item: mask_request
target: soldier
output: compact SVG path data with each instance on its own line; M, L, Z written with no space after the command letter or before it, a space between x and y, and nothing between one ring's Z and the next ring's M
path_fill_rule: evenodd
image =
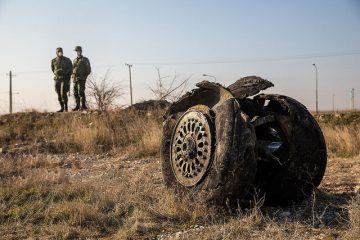
M61 108L58 112L67 112L68 110L68 100L67 93L69 92L70 88L70 81L72 70L72 63L70 59L64 56L63 55L63 51L60 47L56 49L56 53L57 57L51 60L51 69L55 76L54 75L55 85L55 90L58 96L58 100L60 104Z
M74 95L76 102L76 107L72 110L75 111L82 109L87 109L86 103L85 90L86 80L91 71L90 63L88 59L82 55L82 48L79 46L75 46L75 50L77 53L77 57L74 59L73 64L73 74L72 74L74 85ZM81 108L80 105L80 101L81 103Z

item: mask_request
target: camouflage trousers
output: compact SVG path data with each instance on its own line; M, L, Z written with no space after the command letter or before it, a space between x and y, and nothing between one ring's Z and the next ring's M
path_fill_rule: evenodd
M70 80L63 79L61 80L56 80L55 83L55 90L58 96L58 100L62 108L65 106L63 105L67 105L68 101L68 98L67 93L69 92L70 88Z
M80 107L80 103L81 101L81 106L84 107L86 106L86 100L85 91L86 79L84 80L78 80L75 82L73 87L74 95L76 103L76 107Z

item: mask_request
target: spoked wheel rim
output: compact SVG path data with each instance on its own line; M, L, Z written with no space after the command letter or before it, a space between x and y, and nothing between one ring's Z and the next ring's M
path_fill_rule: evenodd
M206 174L208 169L212 162L213 142L213 124L207 114L198 110L189 110L182 115L178 121L174 130L171 141L171 164L174 175L178 182L182 185L188 187L194 186L202 180Z

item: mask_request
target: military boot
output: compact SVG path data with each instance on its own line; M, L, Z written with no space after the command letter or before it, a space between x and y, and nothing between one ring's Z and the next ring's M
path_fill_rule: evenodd
M85 97L82 97L81 100L81 110L85 110L88 109L86 105L86 102Z
M76 107L72 109L72 111L76 111L80 110L80 101L76 99Z
M86 105L87 104L82 104L81 110L87 110L88 109Z
M73 111L77 111L81 109L79 108L81 107L77 106L76 107L71 110Z
M63 112L64 110L64 104L62 103L60 103L61 109L56 112Z

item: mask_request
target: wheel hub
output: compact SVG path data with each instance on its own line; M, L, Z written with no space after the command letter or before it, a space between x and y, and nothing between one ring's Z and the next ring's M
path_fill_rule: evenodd
M183 154L186 158L190 159L194 159L196 157L197 151L196 143L195 139L191 136L188 136L183 144Z
M179 183L185 186L193 186L200 182L205 175L207 170L211 163L212 159L212 129L213 129L211 121L209 121L207 116L202 112L195 110L189 110L180 118L174 130L171 142L171 165L174 174Z

